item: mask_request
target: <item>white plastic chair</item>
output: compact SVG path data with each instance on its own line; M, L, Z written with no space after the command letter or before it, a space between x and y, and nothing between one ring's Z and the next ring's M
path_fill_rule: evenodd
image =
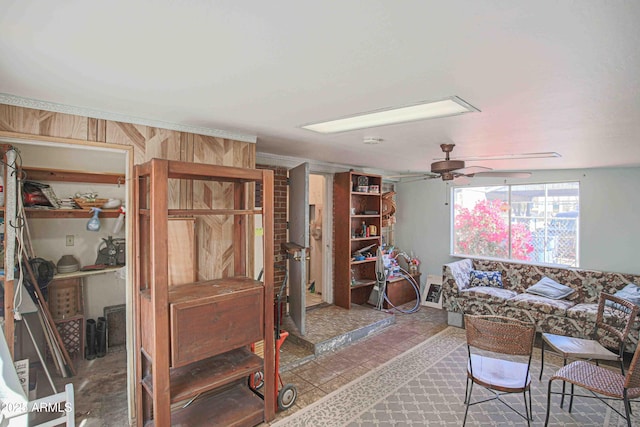
M0 380L0 401L2 408L0 412L0 427L11 426L18 426L51 427L61 425L75 427L75 409L73 384L65 385L65 391L34 400L29 402L20 383L4 334L0 331L0 358L2 376ZM51 409L62 409L60 416L36 425L30 423L29 414L39 412L58 412Z

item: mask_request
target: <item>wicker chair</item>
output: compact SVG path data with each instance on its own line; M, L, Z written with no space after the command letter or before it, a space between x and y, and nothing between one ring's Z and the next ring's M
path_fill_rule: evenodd
M631 401L640 397L640 344L636 350L626 375L620 374L610 369L592 364L586 361L575 361L563 367L554 374L549 381L547 397L547 408L545 422L547 427L549 419L551 394L560 394L565 395L564 386L562 393L552 392L552 381L559 380L571 383L571 387L569 411L571 411L574 394L574 384L589 391L593 395L577 395L578 397L595 398L600 400L626 420L628 427L632 425L630 417L631 413ZM624 405L625 413L624 415L610 405L606 400L622 400Z
M531 359L535 335L535 325L517 320L499 316L483 316L465 315L465 323L469 361L467 368L467 383L465 391L465 402L466 406L463 427L466 422L469 406L497 399L519 415L526 419L528 424L532 419L530 386L531 380L530 371ZM501 399L502 395L508 393L523 393L525 414L523 414ZM494 396L490 398L471 403L471 397L474 383L480 385L493 392ZM527 391L529 395L527 402Z
M547 346L563 358L563 365L567 365L567 359L583 359L599 361L603 360L610 361L617 361L620 365L622 375L624 375L624 366L623 359L625 343L639 310L638 306L628 301L606 293L600 293L595 329L590 340L546 333L542 334L541 366L539 379L541 380L544 367L544 361L545 347ZM610 351L607 347L612 348L617 347L617 352ZM561 408L564 402L564 384L563 386L563 396L561 402Z

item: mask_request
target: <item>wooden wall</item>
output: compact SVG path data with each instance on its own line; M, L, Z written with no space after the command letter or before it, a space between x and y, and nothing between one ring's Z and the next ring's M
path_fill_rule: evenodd
M66 138L82 141L102 142L129 146L133 147L134 164L142 163L154 157L158 158L250 168L255 168L255 144L141 125L52 112L0 104L0 131L22 134ZM232 217L197 219L199 279L207 279L225 277L233 274ZM230 189L228 184L179 182L170 182L169 199L169 208L214 207L231 207L233 200L229 195ZM251 270L253 264L253 243L250 238L248 246L248 265ZM252 222L246 226L252 228Z

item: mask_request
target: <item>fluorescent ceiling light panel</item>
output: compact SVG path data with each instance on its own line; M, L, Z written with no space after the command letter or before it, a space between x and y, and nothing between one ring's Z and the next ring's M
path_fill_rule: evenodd
M376 111L324 122L305 125L302 128L321 133L334 133L414 121L462 114L479 110L464 101L456 96L441 100L426 102L413 105Z
M471 161L503 160L520 159L552 158L562 157L559 153L555 152L542 152L538 153L525 153L515 154L493 155L484 155L464 157L464 156L455 158L456 160ZM442 158L435 158L432 160L442 160Z

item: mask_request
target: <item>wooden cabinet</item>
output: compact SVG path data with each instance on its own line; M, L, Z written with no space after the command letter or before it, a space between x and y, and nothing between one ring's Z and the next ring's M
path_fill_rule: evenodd
M154 159L135 168L136 264L135 268L136 298L137 385L138 425L198 425L249 426L272 420L275 414L275 381L273 304L273 171L269 171ZM175 216L221 216L220 221L232 221L233 259L231 273L228 277L171 285L168 263L169 243L169 219ZM187 209L169 209L167 191L172 180L214 181L225 187L225 194L233 199L233 209L219 209L212 205L215 198L211 196L209 208ZM249 278L248 243L254 236L247 219L252 215L262 215L264 235L264 273L262 282ZM257 396L248 386L248 377L258 371L264 371L264 399ZM254 184L262 184L262 207L252 206L250 195ZM264 359L249 351L249 344L264 340ZM226 239L230 236L217 236L212 229L208 235L195 235L196 239ZM184 402L192 399L196 400L185 407ZM209 259L213 264L221 260Z
M334 294L335 298L335 305L349 309L351 304L362 304L367 301L375 283L376 277L375 273L376 251L381 244L381 196L382 180L381 176L354 172L337 173L334 178L335 270Z
M408 279L403 277L389 278L386 284L386 294L390 304L384 300L383 307L388 310L392 305L396 307L414 300L418 297L414 288ZM418 283L420 282L420 273L412 275L413 279Z

